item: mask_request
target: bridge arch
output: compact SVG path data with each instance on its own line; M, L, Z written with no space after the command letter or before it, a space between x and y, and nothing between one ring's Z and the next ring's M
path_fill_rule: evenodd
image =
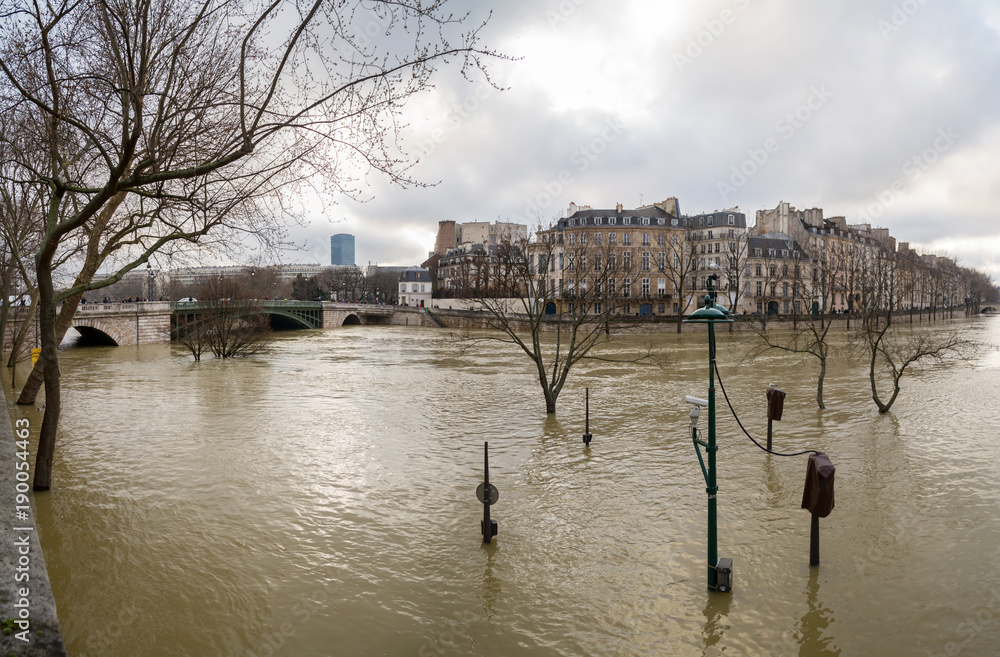
M361 325L362 321L358 315L354 313L348 313L341 324L341 326L357 325Z
M271 325L274 330L318 329L319 326L311 322L300 314L296 314L274 309L266 309L270 319Z
M81 335L83 342L80 346L103 345L119 346L137 344L137 325L134 315L119 317L89 317L77 315L72 324L72 328L76 329Z
M997 314L1000 310L994 305L989 305L981 309L980 314Z
M100 328L81 324L72 326L82 336L75 346L119 346L121 341Z

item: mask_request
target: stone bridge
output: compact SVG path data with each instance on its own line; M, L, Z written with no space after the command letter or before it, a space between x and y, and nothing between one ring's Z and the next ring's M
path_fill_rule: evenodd
M72 326L90 343L114 345L127 345L170 342L171 302L116 303L89 303L80 305L73 320Z
M209 308L206 302L95 303L81 304L71 325L91 343L114 345L165 343L170 341L172 328L178 317L187 316L192 319ZM272 326L277 330L315 329L354 325L391 323L395 310L393 306L320 302L270 300L262 302L263 310L270 315Z

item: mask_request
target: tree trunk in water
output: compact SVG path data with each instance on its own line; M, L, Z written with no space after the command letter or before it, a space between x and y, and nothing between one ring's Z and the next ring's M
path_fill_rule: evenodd
M37 268L39 283L39 307L40 339L42 352L40 362L43 367L46 398L44 415L39 435L33 486L36 491L49 490L51 486L51 473L55 442L61 406L60 391L60 373L58 359L58 341L56 340L54 291L50 272L47 264L40 264Z
M556 398L548 388L547 386L544 391L545 400L546 406L546 413L552 415L556 414Z
M817 404L821 410L825 410L825 407L823 399L823 390L826 366L826 358L824 357L820 358L821 369L818 380L817 395Z

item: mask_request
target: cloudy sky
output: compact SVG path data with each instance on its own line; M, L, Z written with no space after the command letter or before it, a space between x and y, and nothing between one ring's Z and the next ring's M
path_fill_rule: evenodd
M287 261L329 263L329 235L341 232L355 234L357 263L417 265L428 256L440 220L471 221L513 220L533 226L563 216L570 201L606 209L620 202L628 209L676 195L685 214L738 206L749 217L784 200L799 208L822 207L826 216L845 215L850 222L889 228L895 237L927 252L949 255L1000 278L1000 2L981 0L846 0L842 2L805 2L789 0L520 0L498 3L482 36L486 44L519 60L495 63L492 72L502 91L445 69L435 80L436 88L410 103L402 144L418 162L411 174L433 187L400 189L377 177L366 180L367 203L343 200L292 233L304 249L286 254ZM454 7L471 11L470 22L486 16L488 4L469 1Z

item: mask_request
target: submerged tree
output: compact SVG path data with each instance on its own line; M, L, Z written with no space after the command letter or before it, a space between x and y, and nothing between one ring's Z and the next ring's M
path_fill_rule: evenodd
M751 362L768 351L775 350L810 356L817 359L819 366L817 385L816 402L820 409L826 409L823 393L828 358L830 354L830 346L826 338L832 324L817 316L809 315L808 319L795 323L792 329L778 327L771 323L745 322L741 324L741 333L751 341L744 356L744 361Z
M478 45L478 28L462 32L464 18L451 16L440 2L359 0L345 3L238 0L139 0L123 3L95 0L36 3L25 0L0 0L0 112L18 127L15 155L1 175L31 185L41 200L39 247L34 256L39 295L40 333L46 402L35 469L34 489L48 489L60 408L57 304L116 281L157 254L214 236L216 245L237 244L247 235L274 244L284 233L272 217L294 215L304 191L356 195L355 178L373 169L401 184L407 184L407 157L396 149L396 131L403 102L427 87L438 64L458 59L464 72L480 67L482 55L493 55ZM91 259L71 286L57 292L53 274L69 250L85 246L109 254L110 274L104 281L94 282Z
M258 353L266 347L272 336L269 316L262 301L253 298L253 293L240 280L215 276L204 281L199 290L199 301L190 313L179 313L175 330L176 339L188 349L196 361L200 361L202 353L207 349L217 358L245 357Z
M501 334L479 339L496 340L515 345L532 361L544 396L547 414L555 414L558 398L574 365L586 358L597 358L590 353L595 347L612 339L612 329L632 327L636 321L621 312L624 305L641 299L643 294L635 284L639 268L628 259L622 259L615 245L600 242L565 244L557 231L540 232L536 240L502 235L481 264L484 283L475 299L477 306L488 314L487 326ZM644 353L628 362L651 362L656 359L648 347Z
M963 327L948 328L915 327L902 325L895 320L902 297L902 289L895 254L886 252L871 255L863 274L862 297L858 304L860 319L852 331L852 345L868 365L868 378L873 400L881 414L887 413L898 397L904 375L923 362L939 362L957 359L968 359L978 344L968 337ZM887 380L891 388L887 399L884 389L880 392L880 385Z

